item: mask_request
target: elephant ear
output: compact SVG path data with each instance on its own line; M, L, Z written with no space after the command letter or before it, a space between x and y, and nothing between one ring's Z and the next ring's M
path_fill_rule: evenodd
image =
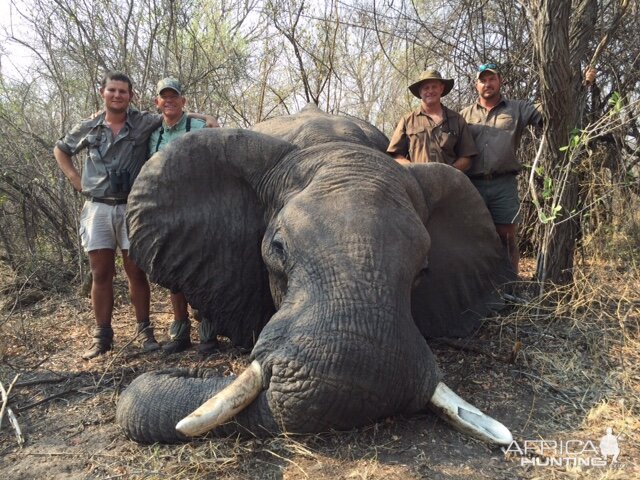
M153 281L175 292L183 292L192 306L200 310L202 316L212 321L215 333L229 337L234 344L249 347L273 312L267 273L261 258L261 242L265 229L264 208L259 199L256 187L267 172L295 146L266 135L242 130L222 129L204 129L189 133L174 141L145 164L130 193L127 214L130 242L130 255Z
M412 164L407 167L422 188L427 210L426 227L431 239L431 246L428 256L428 267L412 291L412 313L421 332L428 337L456 337L470 335L478 326L481 320L489 311L500 308L503 302L497 289L501 285L516 278L502 246L491 217L482 198L468 178L461 172L447 165L435 163L423 164Z

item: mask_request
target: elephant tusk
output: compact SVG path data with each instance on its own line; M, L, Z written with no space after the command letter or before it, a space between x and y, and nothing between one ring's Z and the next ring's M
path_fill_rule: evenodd
M429 404L430 408L444 420L458 430L484 442L502 445L510 445L513 440L511 432L501 423L486 415L478 409L461 398L442 382L439 382Z
M262 370L260 364L254 360L247 369L243 372L230 384L208 400L189 415L177 423L176 430L187 436L196 436L201 435L226 422L253 402L262 390Z

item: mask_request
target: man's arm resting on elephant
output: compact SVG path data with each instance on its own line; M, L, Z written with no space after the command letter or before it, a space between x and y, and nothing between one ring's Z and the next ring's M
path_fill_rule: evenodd
M451 165L455 168L463 172L467 171L471 166L472 162L470 157L460 157Z
M218 122L216 117L209 115L192 112L187 112L188 117L198 119L204 121L206 125L205 126L209 128L219 128L220 126Z
M388 154L401 164L409 164L412 162L408 159L409 147L409 140L406 134L406 127L404 119L403 117L399 122L395 129L388 146L386 152Z
M409 164L412 162L408 159L403 155L396 153L391 153L387 152L399 163L402 164Z
M72 185L74 189L81 193L82 190L81 181L81 177L78 171L75 167L72 160L71 156L66 153L56 146L53 153L59 167L68 179Z

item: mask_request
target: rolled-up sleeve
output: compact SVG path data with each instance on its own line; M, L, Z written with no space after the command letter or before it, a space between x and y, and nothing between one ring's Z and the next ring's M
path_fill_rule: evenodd
M69 155L74 155L87 146L86 136L89 129L86 124L86 121L77 125L70 131L56 142L56 145L60 150Z
M541 109L542 111L541 105L535 105L529 102L523 101L521 104L521 109L520 114L522 119L525 124L534 127L538 127L542 126L543 120Z
M407 157L409 150L409 143L408 138L406 132L406 122L404 116L399 122L394 132L386 152L393 155L398 154Z

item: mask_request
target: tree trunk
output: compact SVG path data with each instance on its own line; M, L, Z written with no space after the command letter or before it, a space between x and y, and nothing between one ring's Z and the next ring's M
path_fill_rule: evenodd
M581 123L581 113L585 100L582 85L582 62L587 60L589 33L594 31L597 2L593 0L532 0L530 4L533 21L534 50L539 71L541 100L543 104L545 153L543 160L544 172L553 180L551 203L545 207L553 212L553 206L561 206L557 216L544 225L542 237L538 243L541 247L538 263L538 279L543 282L549 280L555 283L569 283L573 277L573 262L576 243L579 237L580 227L577 216L579 180L576 163L571 150L561 151L562 147L568 145L571 131Z

